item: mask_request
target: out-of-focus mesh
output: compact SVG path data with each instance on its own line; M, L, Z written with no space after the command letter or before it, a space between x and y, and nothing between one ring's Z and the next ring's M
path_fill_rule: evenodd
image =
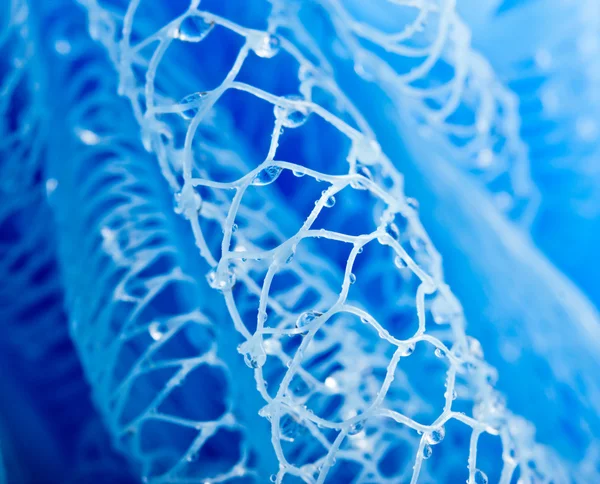
M493 193L495 202L499 209L526 226L530 224L537 210L539 194L531 179L527 148L520 136L521 119L519 115L517 97L503 85L486 59L472 48L470 30L457 13L455 0L376 0L367 6L356 1L326 0L321 2L329 13L340 40L340 50L354 59L356 72L363 77L383 84L396 103L401 116L407 121L409 128L407 135L417 135L425 142L433 143L462 168L475 176Z
M72 337L77 346L94 393L94 397L118 448L131 458L145 482L192 483L255 483L257 460L246 443L246 432L257 431L246 419L242 427L235 412L237 399L231 388L231 376L218 351L218 325L200 312L196 301L203 298L196 282L182 270L178 253L178 220L168 199L169 214L165 214L163 181L151 158L143 151L135 122L126 103L115 96L116 86L107 75L108 60L71 15L65 15L70 5L45 23L54 37L68 42L68 54L55 58L54 86L69 85L54 98L54 109L73 107L63 112L59 135L49 152L49 172L56 187L50 198L57 219L62 267L65 276Z
M492 481L566 482L559 460L534 443L532 426L508 412L493 385L496 372L485 363L479 342L466 336L462 308L443 281L440 260L418 220L416 202L403 196L402 178L383 153L367 123L339 89L303 26L293 21L285 5L256 3L252 9L266 8L264 18L247 17L247 7L195 1L165 21L158 16L173 13L150 2L133 0L125 10L114 2L81 1L89 10L91 35L106 44L120 75L120 92L130 98L147 149L156 153L163 174L175 192L175 210L189 221L198 249L210 268L206 282L222 294L236 329L245 339L238 349L253 372L257 388L266 403L260 413L271 423L271 441L280 464L271 479L275 482L395 482L399 480L482 483ZM297 92L278 95L258 85L261 72L281 72L297 80ZM236 110L258 123L270 111L271 124L262 140L250 121L240 130L229 110ZM215 50L201 50L211 40L236 52L229 65ZM311 134L312 158L303 150L303 132ZM90 342L100 340L97 334L87 332ZM310 165L321 157L329 163ZM98 331L106 331L107 324L98 324Z
M413 123L402 127L396 139L409 145L412 162L422 174L424 185L436 194L425 202L430 212L424 215L424 222L453 271L448 277L457 293L465 296L465 308L470 317L472 335L479 337L486 349L486 358L499 369L511 408L535 422L539 441L550 443L565 460L579 461L582 468L596 460L597 404L595 357L582 358L584 347L590 346L590 356L597 353L595 331L599 326L598 314L577 288L556 270L546 271L551 265L543 255L560 262L559 269L572 268L567 274L576 282L587 281L588 294L598 287L589 266L598 260L595 241L600 237L600 223L571 223L580 217L567 190L576 177L551 167L553 159L568 153L577 153L577 143L560 147L566 141L561 131L569 122L550 123L540 115L540 100L525 88L538 88L543 71L527 58L537 51L537 39L547 37L561 47L561 57L552 63L552 77L582 80L596 69L589 59L578 66L571 58L577 56L576 40L579 35L590 43L591 25L598 25L598 18L585 2L556 2L551 6L535 0L525 9L526 2L510 3L515 12L486 19L482 12L494 10L499 1L487 2L458 2L457 9L475 29L472 46L466 44L454 63L469 65L472 52L484 43L488 49L483 51L496 73L485 63L494 79L476 88L493 92L494 86L506 81L506 72L524 77L523 84L509 84L515 107L511 113L521 130L512 132L513 139L531 143L532 176L543 194L534 224L522 233L515 224L496 223L496 209L481 198L490 196L489 190L480 190L469 176L461 177L460 182L443 167L447 161L451 172L461 173L455 162L462 153L447 149L435 138L423 138ZM395 10L391 2L373 2L366 8L351 2L323 3L329 6L338 28L347 39L353 20L356 40L352 55L340 62L356 63L365 49L375 58L369 71L375 81L387 80L385 93L396 93L397 113L387 116L387 106L379 104L370 113L374 123L386 118L391 132L396 127L388 120L406 117L411 95L398 91L404 85L387 71L409 65L409 59L384 53L358 34L370 29L378 30L379 46L392 25L396 25L408 8ZM594 95L587 90L570 109L572 116L588 111ZM552 395L552 404L544 407L556 416L542 413L530 396L540 394ZM588 176L582 176L576 185L594 186L593 163L588 164ZM441 35L438 24L430 18L421 34ZM463 105L450 117L456 124L470 119ZM490 136L482 154L488 157L496 141ZM434 83L440 66L431 68L425 80ZM563 107L572 96L565 88L559 96ZM444 190L452 191L456 201L442 202ZM466 82L461 93L465 99L474 99ZM533 30L530 22L541 15L545 19ZM367 96L357 90L352 98L358 103ZM512 245L512 255L507 258L502 245ZM455 38L449 35L445 41L453 51ZM549 61L543 49L539 56L541 63ZM577 272L572 269L577 259L583 263ZM594 481L597 477L580 477L581 482ZM439 63L452 53L441 52ZM467 223L469 211L473 216L474 225ZM557 430L565 430L564 437L557 438ZM520 380L510 373L517 367ZM531 243L529 234L533 234L538 247ZM591 19L583 23L585 9ZM576 20L588 28L578 30ZM396 157L395 164L404 163L403 157ZM482 281L477 289L473 284L473 279ZM440 11L429 13L435 21ZM574 336L585 327L582 338ZM512 58L510 69L504 63ZM573 385L576 378L585 383Z
M0 191L3 201L0 211L0 272L2 279L0 286L0 317L10 328L0 344L12 344L19 346L26 341L23 351L27 358L38 359L51 350L57 341L65 337L65 332L51 330L61 318L60 290L58 281L50 276L53 269L53 243L39 244L48 229L46 222L32 225L31 220L44 221L47 217L44 188L41 183L41 152L45 143L44 122L44 107L41 90L42 77L40 63L34 61L34 43L27 20L28 8L24 2L12 1L2 7L0 34L1 63L0 68L0 114ZM43 310L44 317L37 317Z
M16 203L26 203L26 196L20 196L24 187L31 186L39 174L39 162L40 152L44 144L43 126L42 75L40 63L34 61L35 47L28 22L29 8L24 0L11 0L3 3L0 9L0 50L2 54L0 64L0 111L3 115L0 119L0 131L3 135L0 145L3 155L0 165L0 188L5 199L2 213L8 213Z
M44 159L48 141L49 121L47 99L47 77L35 10L25 0L9 0L0 5L0 163L0 193L2 200L0 211L0 317L3 327L3 336L0 342L0 357L3 370L1 377L6 407L10 409L10 435L15 441L9 461L10 482L82 482L90 478L87 466L96 464L99 455L114 457L121 476L128 476L122 470L122 459L112 452L110 445L98 445L107 432L98 425L92 439L97 448L93 455L81 455L81 428L98 419L90 399L90 392L69 334L67 320L64 313L62 287L57 268L52 219L47 198L55 188L54 179L44 183ZM49 48L61 49L61 44Z
M600 5L597 1L570 2L570 9L558 8L558 2L553 2L557 12L547 24L564 28L563 23L567 23L578 34L574 36L562 32L554 36L557 30L552 29L544 37L541 48L530 54L529 59L518 58L512 60L512 68L517 64L527 64L527 68L518 73L515 68L505 77L520 98L524 137L530 146L531 158L540 164L549 164L567 178L571 185L571 190L567 196L577 214L582 218L597 219L600 214L600 169L597 160L600 155L600 95L597 89L600 78L600 70L596 61L600 53ZM565 192L552 190L550 183L551 174L547 174L539 183L554 205ZM542 132L536 130L536 121L538 126L542 126Z
M0 314L3 320L10 323L21 319L18 313L37 301L52 298L57 286L55 281L44 280L43 273L38 275L40 282L36 291L28 294L15 306L13 299L19 288L30 283L36 270L43 270L52 248L35 246L40 234L46 227L28 232L26 219L43 211L39 207L43 195L36 182L40 175L40 153L44 144L43 120L44 110L41 89L41 66L34 59L34 43L27 20L29 12L26 2L15 0L3 4L0 10L0 114L0 191L3 201L0 211L0 273L4 277L0 289ZM18 343L27 339L30 343L26 349L33 357L47 346L26 326L15 324L14 331L7 332L5 340L15 339ZM47 320L54 319L51 312Z
M600 291L590 267L600 263L596 248L600 239L600 122L600 97L597 86L600 81L600 69L596 60L600 54L600 4L594 0L568 1L521 2L508 11L490 11L481 1L462 2L461 7L473 28L473 40L494 66L500 77L519 97L519 109L522 121L521 134L529 148L532 165L532 177L543 195L537 222L533 229L534 239L543 251L599 305ZM536 28L531 28L531 18L536 18ZM518 40L513 36L514 31L519 33ZM560 225L561 231L552 230Z
M64 415L60 414L60 405L65 397L74 397L73 388L59 387L66 373L77 368L79 364L75 354L60 355L65 342L69 343L66 321L63 314L60 284L56 277L54 261L54 246L47 239L49 213L45 200L45 190L41 182L42 151L45 145L45 108L42 85L45 77L36 52L35 35L30 29L28 4L23 1L13 0L3 4L0 11L0 192L3 201L0 210L0 272L2 280L0 284L0 316L3 326L3 337L0 343L0 353L13 370L21 374L23 387L29 383L44 390L45 401L42 406L53 410L55 421L64 421ZM73 423L77 422L80 414L70 409L69 418ZM37 375L40 363L45 363L46 372ZM60 364L50 364L53 358L60 358Z

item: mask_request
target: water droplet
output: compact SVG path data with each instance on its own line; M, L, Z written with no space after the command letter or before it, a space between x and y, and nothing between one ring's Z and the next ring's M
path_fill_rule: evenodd
M234 233L238 230L238 225L234 223L231 227L231 232Z
M244 356L244 361L247 366L253 369L260 367L259 359L256 356L249 353L245 353Z
M214 289L221 291L231 290L236 282L236 277L233 268L229 267L225 269L220 268L216 270L211 270L206 276L210 286Z
M49 197L51 196L58 186L58 180L54 178L49 178L46 182L45 186L46 190L46 196Z
M261 367L265 364L267 356L262 346L260 337L255 337L245 342L238 346L238 352L243 355L245 364L249 367L254 369Z
M184 109L178 113L185 119L191 119L198 113L199 107L202 103L207 94L206 92L197 92L188 95L181 99L179 103Z
M190 15L183 20L176 31L174 37L185 42L199 42L205 38L211 31L214 26L214 22L207 22L205 18L195 15Z
M256 54L258 56L262 58L271 58L279 52L280 46L280 40L276 35L262 32L258 32L248 36L248 40L250 47Z
M91 130L80 127L75 127L74 131L78 138L85 144L89 146L97 145L101 139L98 134Z
M282 168L276 165L272 165L265 168L258 173L252 181L252 185L259 186L264 186L274 182L279 176L281 174Z
M169 325L164 322L159 322L155 321L150 324L148 328L149 333L153 340L158 341L163 338L165 334L169 331Z
M339 389L339 384L337 380L333 377L332 376L328 376L325 380L325 386L329 389L333 391L338 391Z
M335 197L333 195L329 197L328 197L325 202L324 205L325 207L330 208L334 206L336 201ZM321 193L325 194L325 190Z
M349 276L349 280L350 284L354 284L356 281L356 275L352 273L350 273Z
M272 474L270 477L270 481L274 483L277 481L277 476L276 474Z
M401 356L406 357L412 355L412 352L413 354L415 348L415 344L414 343L412 344L408 344L404 346L401 350Z
M438 444L444 439L445 435L445 429L443 426L433 430L429 433L428 433L426 438L428 443L432 445L434 445Z
M296 327L300 329L304 329L324 313L312 310L301 314L298 318L296 322Z
M419 202L415 198L407 197L406 200L408 206L415 210L418 210L419 208Z
M364 251L364 246L362 246L358 248L357 253L360 254Z
M476 469L474 473L474 483L477 484L488 484L488 478L486 474L482 471L478 469Z
M301 177L305 176L305 173L303 171L295 170L293 171L293 175L300 178Z
M304 105L295 104L288 106L274 105L274 112L276 119L280 120L284 127L293 128L297 128L305 123L309 114L309 109ZM302 97L295 95L284 97L289 101L304 101Z
M356 435L358 434L363 430L364 426L364 421L358 421L353 424L350 427L348 431L348 435Z
M423 457L423 459L429 459L431 456L433 451L431 446L432 445L426 444L423 449L422 453Z
M441 348L436 348L435 352L434 352L436 357L441 358L445 357L446 354L445 353Z
M403 269L407 267L407 265L403 258L400 256L396 256L394 260L394 262L395 266L399 269Z
M358 179L352 180L350 184L352 188L359 190L366 190L367 188L366 182L365 178L372 180L372 175L368 168L360 164L357 164L356 171L356 175L362 175L362 177Z

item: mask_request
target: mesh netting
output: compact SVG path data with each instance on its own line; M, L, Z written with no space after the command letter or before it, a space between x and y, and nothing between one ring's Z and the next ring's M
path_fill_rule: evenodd
M50 173L57 187L51 196L61 233L60 248L66 282L72 333L94 391L95 400L118 446L136 465L146 482L255 482L257 459L246 444L246 432L253 431L257 436L266 433L249 418L241 425L234 405L236 398L229 369L222 360L218 348L217 326L199 311L196 301L205 299L195 281L182 270L181 241L177 235L181 230L168 200L169 215L165 215L164 187L152 160L143 151L128 106L114 97L116 87L107 74L107 62L74 20L58 11L51 26L54 38L68 41L68 52L56 59L57 86L69 79L69 89L54 100L56 106L76 106L64 114L64 132L49 152ZM75 214L71 209L74 203L80 208ZM266 451L257 462L268 459Z
M534 444L531 426L507 411L499 394L493 390L494 370L485 363L479 343L465 335L462 308L444 283L439 258L419 222L415 201L403 197L402 178L384 154L365 120L338 87L309 33L282 4L225 5L196 1L177 12L178 3L167 9L147 2L133 1L126 10L113 3L81 0L90 12L90 33L106 45L120 74L120 92L130 98L147 149L156 153L162 173L175 193L175 211L189 221L198 250L208 267L206 282L221 294L234 325L244 340L238 349L253 372L257 390L265 402L260 414L271 423L271 441L279 463L271 479L275 482L388 482L425 480L487 482L489 474L494 481L561 482L566 479L545 449ZM89 369L100 393L115 398L101 402L103 407L121 414L134 384L127 377L112 391L108 391L112 365L103 360L102 367ZM91 345L104 340L117 305L109 305L106 314L76 336L85 354L93 354ZM169 280L182 281L186 278L177 272L147 284L139 294L122 284L116 294L136 307L150 300L148 288L163 288ZM158 394L159 401L202 363L177 360L175 373ZM179 472L193 453L204 448L201 436L167 474L169 482L186 482ZM175 333L174 327L145 325L134 333L161 342ZM149 455L143 456L134 431L132 450L145 465L145 476L162 480ZM164 418L151 403L138 422ZM127 374L137 378L150 351ZM207 477L207 483L224 481L232 475L216 473ZM88 273L96 278L107 266L98 261ZM183 428L194 423L177 416L170 421ZM211 296L200 303L203 311L214 304ZM102 176L86 169L86 180ZM153 258L166 249L152 248ZM142 248L149 236L137 238ZM198 314L195 327L204 327ZM161 234L155 223L150 233Z
M600 263L596 249L600 236L600 172L597 160L600 153L600 97L597 89L600 73L596 60L600 52L600 3L592 1L549 1L542 12L538 12L539 2L521 2L512 6L511 10L490 11L480 2L464 2L463 10L472 14L473 40L495 67L500 77L519 97L523 139L529 146L533 177L542 194L541 210L533 234L541 249L598 304L600 292L589 266ZM535 29L528 28L530 18L538 18ZM510 34L516 31L521 32L518 42ZM510 48L497 49L499 44ZM561 231L551 230L560 225Z
M530 177L528 152L520 136L521 120L516 96L501 83L487 60L471 47L471 32L457 13L455 0L410 1L377 0L366 7L355 1L328 0L321 3L329 13L345 52L354 59L356 72L365 78L383 84L409 126L408 136L416 135L440 149L464 170L478 178L491 192L498 208L525 226L530 224L537 210L539 194Z
M574 181L551 166L565 153L577 154L576 143L567 148L549 147L551 140L542 134L547 129L557 135L568 123L549 124L538 117L539 99L532 97L517 84L509 84L521 100L518 107L514 93L509 94L513 107L507 111L514 121L496 119L491 123L502 123L507 142L499 144L500 138L487 137L484 154L491 148L503 146L501 165L513 146L520 146L520 163L527 163L522 141L537 140L544 156L534 150L531 154L532 173L544 194L535 224L522 234L517 227L502 222L485 198L490 195L473 187L472 177L451 174L462 170L452 167L466 152L446 149L436 136L431 123L424 138L410 122L402 138L412 140L411 154L427 185L435 192L435 202L426 201L426 189L418 192L427 207L424 222L452 271L448 276L456 293L465 295L465 308L470 317L471 332L485 344L487 360L498 367L512 410L529 418L536 424L538 440L552 444L564 459L580 461L584 468L596 461L597 389L593 379L581 375L596 373L595 343L600 319L593 305L557 271L552 270L544 255L563 262L561 269L570 268L569 276L580 282L587 279L589 288L596 288L593 274L586 268L596 260L594 223L572 225L567 219L576 217L573 202L562 189ZM497 71L489 85L478 83L484 97L494 97L494 84L505 93L498 80L505 81L506 69L498 60L513 59L512 71L528 80L529 87L539 87L541 71L521 53L537 51L532 38L547 36L564 49L553 65L555 76L585 79L580 70L595 71L589 59L576 69L573 59L577 37L589 39L591 27L598 20L586 2L558 2L547 11L536 2L528 9L516 8L508 18L482 19L481 13L497 2L461 2L457 6L470 22L478 23L473 43L477 49L484 42L488 48L484 53ZM402 93L403 83L397 72L412 66L406 56L387 54L399 51L404 45L394 47L384 33L393 30L388 20L394 11L388 2L384 17L376 8L362 9L351 2L335 5L332 16L343 39L355 33L346 43L352 46L351 62L366 54L371 78L377 82L385 81L387 92L396 93L399 118L411 116L411 92ZM464 103L484 111L468 84L461 85L455 70L443 71L439 65L429 70L424 81L428 86L439 80L440 72L455 75L447 89L458 90L464 99L445 123L468 123L470 119ZM467 66L473 53L467 45L461 50L454 46L456 36L448 35L444 44L451 50L440 53L438 62ZM423 34L433 38L444 35L435 19L441 15L440 11L430 13ZM553 405L542 411L534 402L539 394L553 395ZM529 232L546 239L547 243L535 248L528 239ZM575 27L574 16L580 23L586 9L590 18L584 30ZM584 90L578 103L568 108L576 116L578 104L594 97ZM544 17L543 25L530 29L531 18ZM581 181L589 187L596 183L592 177L583 176ZM582 261L578 275L572 270L576 259ZM575 408L584 409L578 419L571 419ZM574 387L572 381L580 378L586 382ZM385 108L372 108L382 118ZM564 437L557 438L557 429L565 429ZM358 101L365 94L357 90L354 97ZM475 289L472 282L475 278L483 282ZM397 11L398 17L407 16L406 9ZM562 105L570 97L563 90ZM590 357L581 357L587 345ZM464 25L460 39L467 40ZM589 370L575 369L579 365L589 366ZM579 477L582 482L596 479ZM547 172L546 180L538 175ZM591 173L595 164L588 163ZM581 111L591 110L587 104Z
M22 384L32 383L44 389L45 404L57 420L64 419L60 404L77 393L66 389L67 394L60 394L58 387L69 370L77 371L79 364L74 353L61 356L63 345L70 343L62 307L60 283L56 277L53 242L47 240L49 213L45 200L45 192L41 182L42 149L45 145L43 92L41 84L44 78L39 60L35 59L35 40L28 21L29 10L25 2L13 1L3 5L0 15L0 49L1 53L0 74L1 97L0 106L0 131L2 140L0 146L0 191L3 201L0 211L0 272L2 279L0 286L0 314L4 327L4 336L0 344L2 354L10 363L15 372L22 371ZM48 365L45 375L35 375L41 362L49 363L58 355L60 363ZM70 410L69 417L74 423L79 416ZM83 381L79 393L87 391ZM55 389L56 393L48 393L48 389Z
M17 0L4 3L0 9L0 50L2 54L0 65L0 80L1 90L0 109L3 115L0 120L0 129L3 135L0 147L3 155L0 165L0 188L5 195L19 193L21 187L29 187L34 183L35 177L39 175L40 151L43 146L44 135L41 131L43 115L42 87L41 82L43 78L40 63L34 61L35 50L34 41L27 20L29 12L26 2ZM15 209L17 204L27 203L26 196L5 196L3 215Z
M47 80L35 17L26 1L10 0L0 7L0 160L0 193L3 197L0 212L0 316L3 326L3 336L0 347L3 371L1 377L5 401L11 403L3 407L15 438L17 449L10 460L10 482L43 479L48 482L74 482L80 477L90 478L87 467L100 453L113 456L108 445L98 447L94 455L81 456L81 428L98 418L93 408L79 359L72 344L64 311L62 287L55 258L52 217L46 198L56 188L53 179L44 184L44 156L48 141ZM27 452L36 453L36 465L29 468L25 464ZM92 440L97 444L107 434L97 429ZM25 451L19 446L25 440L29 440ZM117 459L117 465L123 466L121 459Z

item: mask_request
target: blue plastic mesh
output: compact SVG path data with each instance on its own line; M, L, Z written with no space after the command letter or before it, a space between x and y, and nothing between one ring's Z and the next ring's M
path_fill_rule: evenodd
M470 31L456 10L456 2L452 0L400 1L376 0L367 6L355 1L326 0L321 2L334 24L339 41L339 50L353 59L356 72L364 78L382 85L397 107L400 118L405 121L404 136L414 136L442 151L452 162L475 178L492 193L497 208L527 228L535 215L539 201L539 194L531 179L527 149L520 136L521 123L516 96L504 86L486 59L472 48Z
M8 328L0 346L2 392L0 418L10 429L0 435L18 454L26 441L37 468L9 474L19 482L131 482L125 464L112 453L106 432L145 483L394 483L399 482L538 483L596 482L598 476L600 391L595 381L598 314L572 284L543 257L526 232L561 265L548 242L547 218L557 214L577 234L596 223L596 109L594 56L598 34L595 2L551 1L553 10L542 15L548 26L529 30L521 21L545 10L534 0L463 2L458 15L454 0L373 0L366 6L357 1L77 0L89 14L89 26L74 1L11 0L0 6L0 188L3 204L0 210L0 315ZM506 50L506 32L522 32L528 41ZM447 278L429 234L446 257ZM465 314L448 281L462 300L471 322L467 336ZM103 421L92 410L87 382ZM569 174L555 190L555 173ZM106 46L110 61L89 36ZM542 188L541 211L533 180ZM423 203L406 196L404 183ZM568 34L580 26L581 34L575 41Z
M361 482L434 479L452 483L468 463L463 479L487 483L486 473L505 483L517 475L526 481L566 480L558 460L533 443L532 427L508 412L492 386L495 372L484 361L479 343L465 335L462 309L443 281L439 258L419 222L413 201L403 196L402 178L383 153L367 123L338 87L318 47L287 5L256 4L250 9L207 2L161 9L135 0L128 7L82 0L90 12L90 34L106 44L120 75L119 91L131 100L145 146L156 154L162 172L175 195L175 210L189 221L198 251L207 265L206 282L222 294L232 322L244 341L238 349L253 372L257 389L266 404L260 413L271 423L271 441L280 465L272 477L275 482L347 482L351 475ZM93 333L88 328L77 337L83 348ZM199 300L203 312L214 306L214 298ZM427 383L414 372L429 368ZM256 120L272 119L267 128ZM451 428L454 438L441 441ZM402 461L408 451L415 458Z
M414 117L425 108L416 102L397 71L413 67L411 53L422 63L430 58L415 56L412 42L425 41L419 37L396 43L391 33L407 25L408 33L413 25L405 19L411 9L399 1L396 12L390 2L373 2L368 10L349 2L337 3L323 2L332 12L321 16L337 19L338 36L351 46L344 61L371 81L348 93L352 100L365 106L378 134L387 139L386 152L407 175L407 188L420 196L423 221L445 260L447 279L461 299L469 316L469 332L483 342L487 358L501 373L500 386L507 396L511 409L535 422L538 440L553 446L566 459L593 470L591 476L580 480L594 480L598 470L594 468L597 450L599 396L595 375L599 369L597 340L600 319L594 307L576 287L553 267L522 229L504 218L493 193L494 186L476 187L482 179L460 164L468 150L456 149L457 140L440 137L448 125L476 123L471 111L484 118L486 109L476 101L493 96L495 85L513 101L509 122L499 114L489 123L505 127L480 137L487 153L494 146L504 146L492 171L504 165L511 146L520 146L520 163L528 164L527 154L518 130L520 121L515 95L509 92L493 77L489 84L461 82L456 70L461 66L479 65L480 56L469 47L466 28L458 19L460 35L446 35L436 20L442 14L439 9L424 14L429 20L421 30L431 40L426 53L434 60L420 82L436 84L441 65L451 61L456 68L444 73L453 76L444 90L460 93L462 101L458 104L447 103L457 109L442 123L428 122L425 130L415 126ZM511 33L527 29L525 25L513 26L501 30L507 38L493 45L509 45ZM376 94L381 84L395 103L398 112L389 113L389 100ZM463 10L474 16L493 5L481 2ZM553 404L540 409L536 399L541 394L551 396ZM542 232L549 238L557 238L555 227L564 225L554 222ZM519 17L524 24L534 17L533 10ZM506 133L506 143L499 143L494 133ZM474 67L470 77L483 76L483 71ZM444 50L436 50L437 37L444 41ZM304 15L304 25L311 25L312 16ZM486 21L481 22L481 35L486 36ZM570 235L584 239L579 230L573 230ZM593 272L585 271L581 275L592 280ZM445 3L453 19L456 15L449 3ZM322 36L319 46L327 46L327 37ZM340 83L346 73L338 66ZM554 193L567 209L568 201ZM563 251L563 255L572 260L571 251ZM518 212L510 210L505 215L518 216ZM457 39L462 39L461 50L456 45ZM405 152L398 148L398 144L405 144ZM332 58L341 50L334 48ZM507 132L507 122L513 129Z
M57 14L54 27L57 36L70 40L69 53L56 63L57 86L69 79L69 89L55 99L56 105L79 106L66 114L61 134L49 151L49 174L57 186L51 197L61 235L60 249L66 283L72 336L78 347L97 404L117 446L131 459L146 482L211 482L218 475L221 482L255 482L256 466L265 466L269 454L247 444L247 433L268 438L252 404L240 409L245 391L230 376L230 368L222 360L221 342L232 337L198 309L198 302L207 299L184 267L197 264L182 255L189 237L181 228L154 163L141 146L138 131L127 104L114 97L116 85L107 74L108 61L73 20ZM205 309L213 315L216 310L211 303ZM72 203L77 203L78 211L73 214ZM71 155L65 160L65 150Z

